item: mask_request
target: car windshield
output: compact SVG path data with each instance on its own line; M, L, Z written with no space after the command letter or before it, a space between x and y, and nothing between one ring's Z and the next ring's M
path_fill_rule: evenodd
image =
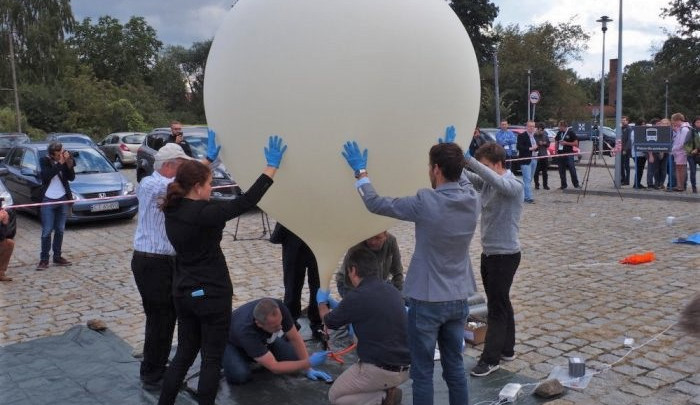
M196 135L185 135L184 139L190 146L192 151L193 157L198 159L202 159L206 157L207 151L207 143L208 141L206 136Z
M0 147L8 148L21 143L28 142L29 138L25 135L5 135L0 137Z
M86 149L81 149L72 152L74 157L75 163L74 169L76 174L105 173L111 173L117 171L98 150L84 148ZM46 151L43 151L42 155L46 155Z

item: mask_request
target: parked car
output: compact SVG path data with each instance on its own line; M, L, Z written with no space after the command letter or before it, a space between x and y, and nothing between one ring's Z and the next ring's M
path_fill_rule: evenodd
M72 153L75 161L76 178L70 183L73 200L67 221L71 223L133 217L137 214L138 204L133 183L129 182L98 149L81 143L64 143L63 148ZM32 203L32 190L41 187L40 159L47 155L48 142L40 143L27 143L16 146L9 151L7 157L0 165L4 172L3 181L10 193L15 205ZM39 209L35 207L30 207L23 210L38 215ZM109 200L89 200L90 198L117 197Z
M120 168L121 165L132 164L136 165L138 147L142 144L146 134L141 132L120 132L107 135L103 140L98 143L98 146L103 152L107 158L114 162L116 167Z
M0 159L4 158L9 150L14 146L18 144L26 143L30 141L29 137L24 133L0 133Z
M14 203L12 196L2 180L0 180L0 207L12 206ZM7 169L3 168L0 168L0 177L2 177L3 173L7 174Z
M155 155L160 148L167 142L172 132L168 126L163 128L156 128L149 132L145 137L142 144L137 151L136 174L138 183L144 177L152 174L154 169ZM212 200L226 200L233 199L242 194L241 189L232 178L221 161L218 158L211 166L213 177L213 189L211 195ZM202 160L206 158L208 128L204 126L185 126L183 129L184 140L190 145L194 158Z
M607 155L611 154L612 149L614 149L616 137L614 130L608 127L602 127L603 139L603 153ZM585 133L577 134L579 141L592 141L592 152L597 154L598 148L598 131L597 127L594 127L592 133L588 134Z
M87 135L79 133L49 133L46 138L46 142L57 141L63 143L80 143L92 146L97 147L96 143Z

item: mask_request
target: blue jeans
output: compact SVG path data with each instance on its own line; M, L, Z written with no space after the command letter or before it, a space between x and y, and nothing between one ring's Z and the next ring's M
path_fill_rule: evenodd
M521 169L523 181L524 191L524 200L532 200L532 189L531 185L533 177L533 174L536 168L537 164L537 160L532 159L529 164L521 163Z
M40 261L49 261L49 251L52 246L54 259L61 257L62 242L68 211L68 204L53 204L51 205L42 205L40 209L40 215L42 228ZM44 197L42 203L60 201L63 199L56 200ZM51 235L53 231L53 246Z
M233 345L229 341L226 345L223 357L222 364L224 371L224 375L229 383L236 384L242 384L250 380L251 374L251 364L255 361L245 353L245 351ZM274 356L277 361L290 361L299 360L298 356L290 342L283 338L277 338L272 344L268 346L270 351Z
M693 190L696 190L697 186L696 179L696 163L700 158L700 157L688 154L687 157L690 184L691 184Z
M464 327L469 311L467 299L441 302L431 302L408 299L408 338L412 364L410 374L413 381L413 405L433 405L434 394L433 385L434 351L437 342L441 355L441 363L443 370L443 377L449 389L449 405L461 405L468 404L468 385L463 360L462 350L464 338Z

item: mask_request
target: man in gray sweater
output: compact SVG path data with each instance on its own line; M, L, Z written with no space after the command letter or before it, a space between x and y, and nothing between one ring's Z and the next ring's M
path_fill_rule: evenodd
M485 376L498 369L500 360L510 361L515 358L514 346L515 340L514 314L509 295L510 288L521 258L519 238L519 225L523 202L523 183L509 170L505 168L506 155L504 149L496 143L487 143L478 149L473 159L469 154L465 155L467 167L474 172L464 171L468 179L481 194L482 211L481 216L481 239L483 251L481 255L481 275L488 301L488 326L484 350L478 363L471 371L472 376Z

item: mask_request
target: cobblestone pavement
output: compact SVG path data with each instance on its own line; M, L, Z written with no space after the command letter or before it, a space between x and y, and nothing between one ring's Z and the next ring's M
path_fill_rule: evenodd
M601 370L628 352L622 343L625 337L633 338L637 347L671 326L664 334L631 353L608 370L595 376L585 390L572 391L552 404L700 404L700 341L687 336L674 324L682 307L700 288L700 247L670 243L673 238L700 231L700 202L687 192L687 201L674 200L670 192L668 199L626 198L622 201L615 195L586 195L558 191L558 175L550 170L550 191L535 190L536 205L525 204L521 226L523 257L512 291L516 317L518 358L502 367L537 379L547 377L554 366L567 364L567 357L577 356L586 359L588 367ZM131 246L136 220L69 227L64 242L65 254L75 265L36 272L40 229L37 219L20 214L16 251L8 273L16 281L0 284L0 346L60 333L91 318L102 318L112 330L134 347L143 342L143 313L130 270ZM236 221L228 223L223 244L234 286L234 306L260 296L282 297L281 248L259 238L263 231L260 214L254 213L241 217L238 242L233 240ZM414 245L412 224L399 223L390 230L398 239L406 268ZM653 250L658 258L653 263L631 266L617 263L625 255ZM610 191L611 180L603 168L592 168L588 189ZM477 233L470 249L478 278L480 245ZM481 346L467 348L466 354L478 357ZM673 226L666 225L666 216L676 217Z

